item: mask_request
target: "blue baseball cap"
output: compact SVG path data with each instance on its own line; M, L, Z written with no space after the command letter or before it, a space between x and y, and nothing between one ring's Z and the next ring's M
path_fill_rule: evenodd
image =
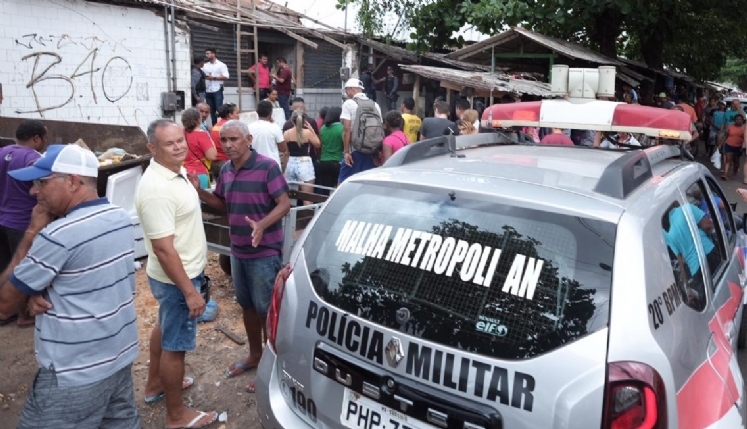
M89 150L84 149L79 146L70 144L71 145L52 145L48 146L47 151L32 165L27 167L12 171L8 173L14 179L25 182L37 180L52 175L53 173L70 174L86 177L98 177L98 172L99 164L95 155Z

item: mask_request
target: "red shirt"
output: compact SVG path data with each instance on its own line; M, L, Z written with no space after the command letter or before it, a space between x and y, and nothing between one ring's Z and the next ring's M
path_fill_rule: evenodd
M277 77L284 80L284 82L277 81L276 85L276 89L279 95L285 95L289 96L291 92L292 85L291 84L292 77L292 73L288 65L277 72Z
M572 140L566 135L562 133L557 134L553 133L549 134L542 138L541 143L543 145L556 145L571 146L575 146Z
M211 136L216 148L217 152L217 160L224 161L229 160L223 149L220 143L220 130L223 124L229 120L223 119L219 119L217 123L213 127L211 131Z
M257 72L255 87L256 88L258 83L259 89L269 89L271 86L270 70L268 66L261 63L257 63L248 69Z
M208 133L201 129L197 129L191 132L184 131L188 144L188 150L184 165L188 173L197 174L208 174L207 168L203 160L207 151L215 147L213 142Z
M699 99L695 106L695 111L698 118L701 118L704 112L704 107L705 109L706 103L701 99Z

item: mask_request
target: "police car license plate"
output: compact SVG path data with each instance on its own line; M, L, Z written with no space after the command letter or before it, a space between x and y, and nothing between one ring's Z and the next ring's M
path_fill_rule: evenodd
M436 429L436 427L431 425L407 416L402 413L380 404L349 389L345 388L340 418L341 423L346 427L352 429Z

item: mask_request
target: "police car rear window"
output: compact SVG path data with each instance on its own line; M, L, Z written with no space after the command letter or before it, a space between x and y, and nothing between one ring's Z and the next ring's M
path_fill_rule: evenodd
M615 233L615 225L608 222L474 199L446 191L427 191L352 183L339 189L314 225L304 244L306 263L316 292L328 304L382 326L461 350L504 359L526 359L551 351L607 326Z

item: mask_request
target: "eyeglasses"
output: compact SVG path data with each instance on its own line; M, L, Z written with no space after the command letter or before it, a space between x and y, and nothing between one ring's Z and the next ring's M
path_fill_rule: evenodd
M43 186L47 181L58 178L65 178L69 175L64 175L60 174L62 175L53 175L39 179L33 181L33 186L38 187L43 187Z

